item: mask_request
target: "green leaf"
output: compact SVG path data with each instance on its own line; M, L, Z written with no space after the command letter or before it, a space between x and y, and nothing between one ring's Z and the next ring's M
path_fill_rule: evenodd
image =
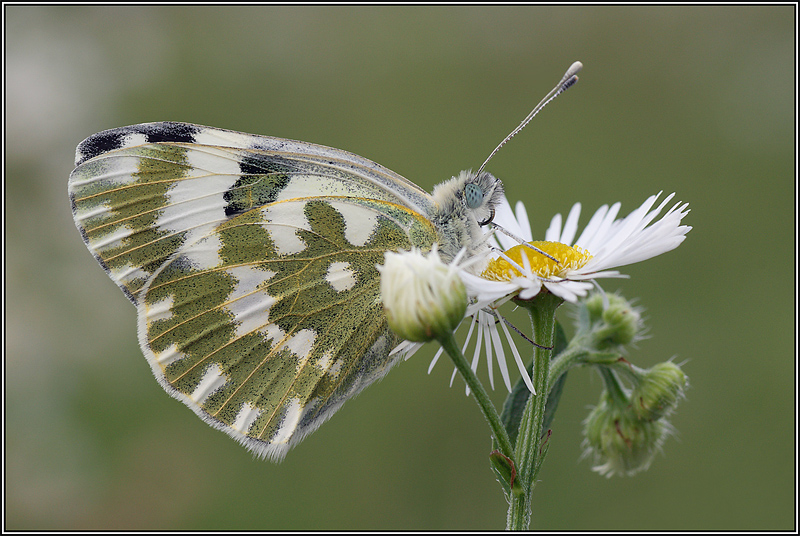
M507 495L521 495L523 492L520 481L517 477L517 472L513 460L504 455L499 450L495 450L490 453L491 466L504 490Z

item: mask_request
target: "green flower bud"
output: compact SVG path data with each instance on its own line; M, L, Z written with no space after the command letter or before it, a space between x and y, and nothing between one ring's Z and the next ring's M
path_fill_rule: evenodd
M634 307L624 298L616 294L608 294L594 293L583 302L592 326L592 330L595 347L600 350L606 350L629 344L635 341L642 331L643 327L640 309Z
M604 391L599 405L594 408L584 423L584 430L586 454L592 454L596 464L592 469L608 477L616 474L629 476L647 469L673 427L665 420L647 421L639 419L628 407L617 403Z
M585 307L589 314L590 321L594 322L598 321L602 318L602 314L605 308L604 297L603 293L593 292L581 302L583 307ZM609 293L604 296L610 297Z
M668 361L660 363L645 371L631 393L631 408L638 418L645 420L656 420L671 413L675 408L680 398L684 397L684 390L688 384L688 379L678 365Z
M399 336L410 341L419 342L427 342L447 333L454 331L464 317L467 305L467 294L466 289L455 267L446 265L441 261L435 248L426 258L419 250L398 253L386 252L384 266L377 266L381 273L381 295L390 328Z

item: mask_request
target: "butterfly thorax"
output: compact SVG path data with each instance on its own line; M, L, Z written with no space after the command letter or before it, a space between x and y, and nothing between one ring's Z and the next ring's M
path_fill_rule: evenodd
M439 252L446 261L451 260L462 248L466 248L468 256L472 256L488 249L486 241L486 226L493 218L495 209L503 197L503 187L501 181L489 173L483 172L478 175L471 171L462 171L459 175L437 185L432 194L436 204L430 218L439 235Z

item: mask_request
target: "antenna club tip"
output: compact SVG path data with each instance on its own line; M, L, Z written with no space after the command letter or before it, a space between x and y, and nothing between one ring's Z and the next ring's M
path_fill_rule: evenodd
M583 65L580 61L576 61L570 66L565 75L565 77L569 77L573 76L579 72L583 67Z

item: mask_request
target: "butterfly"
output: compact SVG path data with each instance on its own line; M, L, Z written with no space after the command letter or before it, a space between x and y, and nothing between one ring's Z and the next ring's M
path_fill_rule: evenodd
M464 249L472 256L488 248L484 234L504 193L501 182L487 171L463 172L436 187L431 194L375 162L345 151L315 144L177 122L158 122L116 128L92 135L78 145L68 188L75 223L89 251L137 309L139 344L155 376L167 393L185 404L211 426L223 431L258 455L275 461L334 414L345 401L384 375L402 358L402 352L391 352L403 341L389 329L381 301L379 270L387 251L437 248L445 262Z

